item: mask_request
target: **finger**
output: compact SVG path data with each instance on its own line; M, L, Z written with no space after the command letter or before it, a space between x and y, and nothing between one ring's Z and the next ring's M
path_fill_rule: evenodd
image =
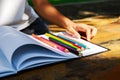
M88 41L90 41L91 37L91 31L88 27L86 30L86 36Z
M89 28L90 26L83 24L82 24L77 27L77 31L84 32L85 32L86 38L86 40L90 41L91 37L91 28ZM81 27L80 28L80 26L81 26Z
M81 36L78 32L73 29L69 31L67 30L66 32L76 38L80 39L81 37Z
M92 38L96 35L97 31L97 29L96 28L92 28L91 33Z

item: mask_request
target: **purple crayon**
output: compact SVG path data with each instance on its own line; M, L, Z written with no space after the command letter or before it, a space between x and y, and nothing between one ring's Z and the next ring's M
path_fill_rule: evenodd
M50 37L49 36L49 40L53 42L66 48L71 52L77 55L81 55L80 56L82 55L81 51L77 51L77 50L71 47L60 42L55 40L56 39L54 39Z

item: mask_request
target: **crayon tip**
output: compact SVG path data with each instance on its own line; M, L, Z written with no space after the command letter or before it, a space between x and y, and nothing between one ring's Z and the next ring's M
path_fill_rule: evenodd
M67 49L65 49L65 51L66 53L71 52Z

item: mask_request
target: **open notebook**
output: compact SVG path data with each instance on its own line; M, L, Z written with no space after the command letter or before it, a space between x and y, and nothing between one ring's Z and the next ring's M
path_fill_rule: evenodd
M79 39L79 41L86 45L89 48L82 51L81 52L82 55L77 55L71 52L67 52L67 53L55 48L48 45L44 43L39 40L38 40L31 36L29 36L25 34L10 27L6 26L2 27L0 27L0 77L3 77L9 75L15 74L19 71L32 68L35 67L41 66L49 64L66 60L70 59L77 58L84 56L86 56L98 53L109 50L107 49L102 47L86 41L81 39ZM46 35L41 35L41 36L46 38Z

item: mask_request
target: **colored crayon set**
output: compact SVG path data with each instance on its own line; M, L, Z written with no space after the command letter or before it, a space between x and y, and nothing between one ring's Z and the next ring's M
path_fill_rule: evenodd
M66 53L71 52L77 55L82 56L81 50L82 51L86 49L87 49L89 48L85 45L72 39L71 37L63 35L55 35L51 33L45 33L45 35L49 38L47 39L43 38L45 37L38 37L37 35L33 34L32 35L33 37L43 42L44 43L45 43L50 46L58 49Z

